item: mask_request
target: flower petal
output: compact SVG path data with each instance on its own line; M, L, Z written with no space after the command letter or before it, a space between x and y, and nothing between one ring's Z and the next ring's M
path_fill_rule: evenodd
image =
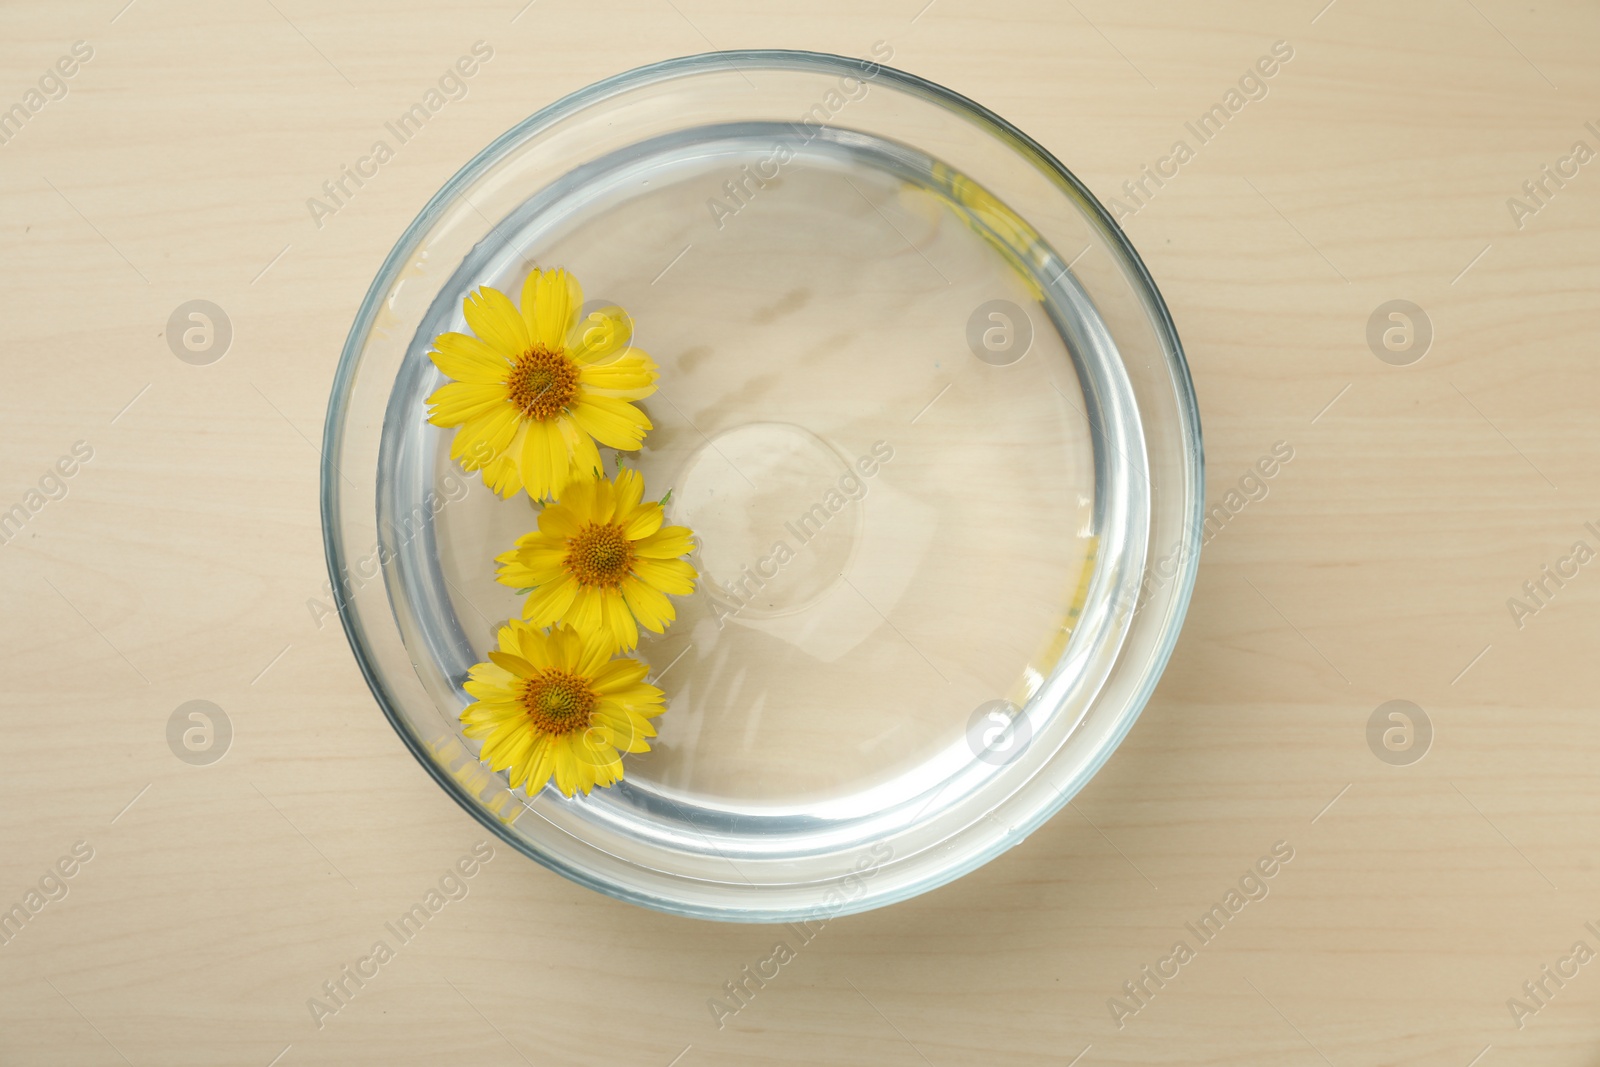
M455 332L448 332L438 336L434 342L434 350L428 354L437 368L450 378L464 382L486 384L505 383L511 364L507 357L478 338Z
M638 507L644 491L644 478L636 469L624 468L618 472L613 484L613 498L616 505L612 516L622 516L630 513Z
M530 571L541 576L539 584L553 580L565 571L566 550L562 547L548 545L548 539L541 538L540 543L517 550L517 561Z
M529 339L557 352L564 349L568 332L575 321L583 300L581 287L574 277L563 269L535 270L526 277L522 293L522 319Z
M505 294L491 287L483 286L469 295L464 302L463 311L468 324L476 335L503 356L514 358L530 349L528 330L521 314Z
M549 458L549 474L553 497L559 496L571 479L570 452L558 421L552 420L542 423L547 440L547 454Z
M656 734L654 726L646 719L632 715L618 705L603 701L594 711L594 721L608 730L610 735L609 742L618 750L631 753L649 751L648 739Z
M549 422L529 421L520 459L520 473L530 495L535 499L545 499L555 496L565 484L569 467L565 445L556 426Z
M579 377L585 391L599 395L625 399L641 399L656 392L659 375L656 364L644 353L637 349L630 349L625 353L602 363L582 366Z
M601 701L610 701L644 717L659 715L663 710L664 692L656 686L644 684L638 684L601 695Z
M576 481L586 477L593 477L602 470L603 463L591 435L580 428L570 415L564 412L556 418L571 458L572 472L568 481Z
M631 317L619 306L609 305L591 312L581 319L576 319L565 337L567 355L581 365L611 361L607 358L625 349L632 337L633 325Z
M546 738L542 735L529 731L525 745L519 746L509 778L509 783L513 789L520 786L527 778L537 759L537 753L546 743Z
M664 594L634 577L624 578L620 586L622 596L639 624L652 632L661 633L669 623L675 619L675 609Z
M633 612L620 591L615 591L607 603L607 617L605 621L605 633L616 650L623 651L631 651L637 647L639 640L638 626Z
M476 671L473 676L469 676L463 687L468 693L476 698L476 705L481 705L486 715L493 711L498 705L511 704L514 700L514 685L497 681L491 681L476 677Z
M563 794L569 797L573 796L577 784L576 763L571 750L569 737L563 736L552 739L552 759L554 766L554 776L557 787Z
M502 455L483 465L482 476L484 483L504 500L521 491L523 487L518 460L526 427L526 423L520 423L511 441ZM463 467L471 470L463 459Z
M527 678L535 672L532 665L515 653L496 649L487 653L489 660L494 664L520 678Z
M573 490L578 483L574 482L569 488L565 500L544 507L539 514L538 523L540 534L562 542L579 531L582 523L569 505Z
M602 602L607 595L616 596L615 592L591 586L579 586L578 591L565 617L565 621L578 632L586 636L596 634L600 629L603 621Z
M590 521L609 525L615 513L616 486L613 480L600 477L592 481L594 503L590 512ZM618 477L623 476L620 471Z
M609 739L612 730L592 727L580 734L575 744L580 759L592 776L592 785L610 785L622 775L622 767L616 748Z
M505 389L501 386L463 382L450 382L441 387L428 397L427 402L430 408L429 421L434 425L446 427L459 425L499 404L506 401Z
M568 485L559 505L570 514L573 523L572 533L592 522L601 521L598 517L599 510L598 495L602 480L591 476L576 478Z
M658 503L651 502L635 507L625 518L619 517L625 536L630 540L639 541L649 537L658 531L664 519L664 511Z
M551 666L552 660L549 638L537 628L513 620L513 627L516 633L516 647L520 652L522 657L536 669L543 669Z
M533 626L549 626L557 623L571 607L580 589L576 582L569 577L540 586L529 594L522 611L523 618Z
M646 431L653 428L653 424L636 406L624 400L590 394L582 391L569 410L577 424L603 444L621 450L635 450L639 448Z
M674 525L664 527L636 542L634 548L637 556L656 559L669 559L681 557L693 551L692 532L686 527Z
M642 557L635 560L633 568L635 574L650 586L672 595L685 596L693 593L696 572L693 566L681 559L671 559L665 560Z
M554 753L551 739L543 736L529 752L522 783L530 796L538 793L548 782L553 772L554 762Z
M511 768L513 779L522 773L522 768L527 755L538 736L525 728L499 733L486 744L480 754L480 758L491 759L491 766L497 770Z
M571 626L566 624L560 624L552 629L549 640L550 644L552 666L565 671L582 674L580 666L585 653L586 641L582 634Z
M631 657L619 657L608 662L602 662L597 668L584 672L589 676L591 687L601 695L617 693L642 681L648 675L648 665L642 661Z
M516 553L506 553L496 559L500 564L496 574L496 582L513 589L527 589L543 585L554 580L549 574L532 570L518 559Z
M458 432L452 446L452 458L472 464L471 469L481 468L504 454L515 436L520 420L518 411L508 404L494 406L466 421Z

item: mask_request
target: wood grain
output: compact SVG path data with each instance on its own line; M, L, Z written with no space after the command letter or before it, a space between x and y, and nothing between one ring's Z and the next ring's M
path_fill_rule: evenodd
M1506 1003L1600 927L1600 742L1593 711L1600 577L1587 565L1519 627L1506 602L1600 523L1597 215L1600 163L1584 166L1519 228L1506 202L1581 139L1598 149L1600 11L1572 0L1530 7L1499 0L1050 4L1035 0L786 5L709 0L430 4L94 0L0 11L0 108L19 101L80 40L94 53L0 150L0 302L8 332L0 430L0 510L44 500L1 549L0 907L19 902L81 841L94 853L0 950L0 1062L22 1064L871 1064L1582 1065L1600 1056L1600 963L1583 966L1518 1022ZM498 848L452 900L319 1025L306 1007L485 836L419 770L374 706L337 626L307 612L325 577L317 520L317 440L338 348L376 266L419 207L470 154L533 110L612 72L709 47L795 47L858 55L879 37L894 42L896 65L975 97L1044 143L1105 199L1155 161L1278 40L1295 54L1126 224L1176 316L1198 382L1214 501L1280 440L1295 457L1206 547L1190 617L1167 675L1133 734L1077 801L1019 847L958 883L886 910L833 921L720 1029L706 1003L789 932L671 918L606 900ZM334 215L315 221L305 204L477 40L495 53L455 100ZM181 363L163 338L169 314L192 298L218 303L235 331L227 357L206 367ZM174 759L164 733L175 708L197 698L223 707L234 729L227 757L207 767ZM1395 298L1421 306L1435 335L1420 363L1392 367L1367 348L1368 316ZM1421 762L1395 767L1367 747L1368 717L1392 698L1425 708L1435 735ZM1208 944L1185 930L1281 840L1295 855ZM1118 1027L1107 1002L1182 939L1195 956ZM58 489L48 472L78 441L93 452Z

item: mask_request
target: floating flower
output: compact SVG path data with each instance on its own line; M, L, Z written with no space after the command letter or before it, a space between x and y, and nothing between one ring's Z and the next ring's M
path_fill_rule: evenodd
M623 451L636 450L652 423L633 402L655 392L656 365L646 354L629 346L631 327L623 310L611 306L579 320L583 292L575 279L564 270L533 270L524 283L520 311L503 292L484 286L464 299L464 315L475 336L449 331L436 338L429 358L451 381L429 396L431 424L458 428L451 454L467 470L482 470L485 482L503 498L525 489L537 501L557 496L574 476L592 477L602 466L595 442Z
M630 657L611 658L610 645L561 625L546 633L514 618L498 632L498 649L488 652L489 662L473 665L464 688L476 699L460 713L467 737L485 739L479 757L497 771L510 769L510 786L525 785L532 796L552 778L565 796L613 784L624 777L621 754L649 751L648 739L657 733L650 719L664 712L662 690L644 682L648 665Z
M516 548L499 556L499 582L516 588L531 588L522 616L536 627L564 621L586 636L599 636L624 652L637 647L640 627L659 634L675 617L675 609L665 594L686 595L694 591L695 568L682 557L693 551L692 532L683 526L663 526L664 512L660 502L641 502L645 483L637 471L624 468L613 481L603 478L575 479L567 485L559 502L545 507L539 515L538 529L518 539Z

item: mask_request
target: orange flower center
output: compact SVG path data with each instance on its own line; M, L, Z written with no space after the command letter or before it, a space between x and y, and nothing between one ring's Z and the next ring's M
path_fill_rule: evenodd
M584 677L556 668L540 670L524 683L521 699L534 727L547 734L560 735L582 731L588 728L597 699Z
M615 587L631 573L634 557L633 543L628 539L620 525L591 523L569 538L565 568L581 585Z
M575 364L560 351L553 351L541 345L536 345L518 357L507 380L509 397L526 418L545 422L559 414L574 397L578 391L579 371Z

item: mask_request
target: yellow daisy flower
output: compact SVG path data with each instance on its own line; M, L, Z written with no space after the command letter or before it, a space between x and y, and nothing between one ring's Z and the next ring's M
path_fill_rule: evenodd
M538 529L519 538L514 549L498 556L500 582L515 588L531 588L522 616L536 627L565 621L587 637L600 636L617 649L627 651L637 647L640 627L660 634L675 617L675 609L665 594L688 595L694 591L695 568L682 558L693 549L692 532L683 526L663 526L664 511L658 502L641 502L645 482L637 471L624 468L613 481L602 478L576 479L568 484L559 502L545 507L539 515Z
M436 338L429 358L451 381L429 396L431 424L458 428L450 453L467 470L482 470L485 482L504 499L525 488L536 501L553 497L576 475L592 476L602 466L595 442L623 451L636 450L653 423L633 402L655 392L656 364L644 353L629 346L631 327L625 313L614 305L578 320L583 298L579 283L563 269L535 270L525 279L520 310L501 291L483 286L464 299L464 315L475 336L450 331Z
M489 661L472 666L465 688L476 700L460 713L467 737L485 739L479 757L497 771L510 769L510 786L526 785L529 795L537 793L552 778L565 796L614 784L624 777L621 754L647 751L656 730L650 719L664 712L662 689L644 682L648 665L631 657L612 658L608 643L585 638L569 627L559 626L546 633L514 618L498 632L498 649L488 652Z

